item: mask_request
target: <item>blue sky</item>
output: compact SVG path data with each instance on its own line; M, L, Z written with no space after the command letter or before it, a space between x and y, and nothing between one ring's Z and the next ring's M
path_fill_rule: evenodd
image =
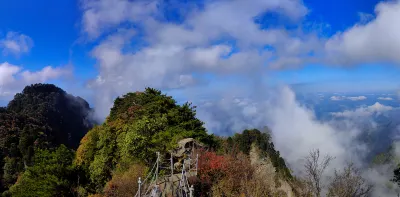
M278 3L265 3L261 0L244 1L240 0L228 1L223 0L213 1L160 0L144 1L112 0L61 0L57 1L47 0L14 0L0 2L0 63L3 67L0 71L0 96L1 100L8 100L26 84L40 82L53 82L73 93L94 101L98 97L109 101L117 95L150 86L171 91L181 95L192 90L205 89L212 87L231 88L232 84L253 84L255 78L268 86L287 84L300 91L353 92L384 91L393 92L400 88L399 73L399 59L394 54L397 48L393 48L390 36L400 32L380 22L388 19L390 15L400 15L399 3L396 1L386 2L375 0L326 0L282 1ZM381 35L373 31L376 26L389 33L384 41L377 41ZM379 13L375 13L375 8L381 8ZM356 24L362 27L357 30ZM10 45L11 41L18 45Z
M1 2L0 13L0 31L3 36L9 31L15 31L30 36L35 44L28 54L18 58L7 56L0 56L0 62L8 61L17 65L24 65L25 68L32 70L39 70L45 65L51 65L58 66L76 62L76 74L86 78L95 76L95 71L93 66L94 62L90 60L88 53L90 48L87 46L75 44L80 37L79 20L81 15L77 1L67 1L69 0L55 1L46 0L32 1L16 0L14 1L7 1Z

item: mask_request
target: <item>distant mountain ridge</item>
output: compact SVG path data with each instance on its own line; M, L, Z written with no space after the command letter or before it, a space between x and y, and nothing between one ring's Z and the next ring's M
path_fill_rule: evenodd
M0 108L0 146L1 166L4 170L0 172L2 190L7 189L10 185L14 184L19 174L29 165L36 149L41 148L47 149L57 147L62 144L72 149L76 149L81 139L88 131L92 126L90 119L92 110L84 99L70 95L60 88L51 84L35 84L25 87L22 92L15 95L14 99L10 101L7 107Z

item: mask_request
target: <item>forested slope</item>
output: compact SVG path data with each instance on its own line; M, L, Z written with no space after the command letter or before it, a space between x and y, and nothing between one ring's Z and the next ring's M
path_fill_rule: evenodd
M92 112L87 102L81 98L72 96L56 86L49 84L35 84L30 86L25 87L23 91L15 95L14 99L9 102L8 106L0 109L0 142L1 166L3 170L1 172L1 190L5 190L15 183L18 177L25 169L34 164L33 159L36 150L56 148L62 144L71 149L77 149L80 140L92 126L89 119Z

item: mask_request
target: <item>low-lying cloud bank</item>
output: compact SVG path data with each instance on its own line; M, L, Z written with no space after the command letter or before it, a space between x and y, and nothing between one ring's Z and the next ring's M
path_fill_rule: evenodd
M388 111L390 111L394 109L393 107L384 105L378 102L370 106L362 107L361 107L354 110L346 110L342 112L332 112L331 114L335 117L340 117L352 119L361 118L368 118L368 117L380 115Z
M365 100L368 98L364 96L349 97L347 96L333 96L329 98L333 101L349 100L354 101L358 101Z
M393 99L394 98L388 97L378 97L378 101L379 100L392 101Z
M349 122L343 121L342 128L337 128L336 122L320 122L315 116L313 110L306 107L297 102L293 91L287 87L283 87L280 89L273 89L266 90L265 94L270 96L263 97L259 100L231 98L232 99L224 98L215 102L209 102L198 106L198 117L206 122L206 126L210 132L231 134L231 132L239 132L244 129L253 127L260 128L267 126L272 130L273 138L276 146L289 163L294 164L298 162L308 155L309 151L316 148L320 149L322 153L331 155L337 157L336 162L343 164L348 160L360 161L356 153L359 151L366 151L362 144L355 144L353 143L360 132L357 127ZM293 167L299 167L299 165L293 165Z
M374 126L372 116L393 109L392 107L386 106L379 103L369 106L360 108L353 111L346 111L337 113L336 115L345 117L339 120L333 120L326 122L318 121L313 110L301 104L296 100L294 92L288 86L276 89L265 89L265 92L260 92L260 94L268 96L261 96L256 99L241 99L236 97L224 98L214 101L201 102L198 108L198 117L204 121L208 130L216 133L229 135L232 131L239 132L244 129L253 127L260 128L267 126L271 129L275 146L279 151L289 165L294 171L296 175L302 176L304 159L312 149L319 149L323 155L329 155L335 157L325 174L326 181L333 175L334 169L342 169L347 163L352 162L358 167L362 169L363 177L375 186L374 192L374 196L382 196L397 194L397 186L389 182L393 175L394 163L369 168L369 163L366 163L366 158L372 150L365 141L360 140L360 136L367 135L367 131L365 131L365 124L360 125L361 122L365 121ZM353 121L356 116L363 121ZM391 184L392 188L386 187Z

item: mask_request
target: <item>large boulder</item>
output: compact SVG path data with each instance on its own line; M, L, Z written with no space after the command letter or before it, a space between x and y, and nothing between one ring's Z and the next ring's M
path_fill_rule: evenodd
M189 166L195 167L193 165L194 160L196 156L194 155L195 151L201 149L205 149L206 147L205 145L192 138L187 138L180 140L178 143L178 147L171 151L170 151L172 158L173 156L174 166L175 170L179 171L182 170L182 167L185 162L185 170L189 170ZM191 159L193 160L189 160L189 158Z

